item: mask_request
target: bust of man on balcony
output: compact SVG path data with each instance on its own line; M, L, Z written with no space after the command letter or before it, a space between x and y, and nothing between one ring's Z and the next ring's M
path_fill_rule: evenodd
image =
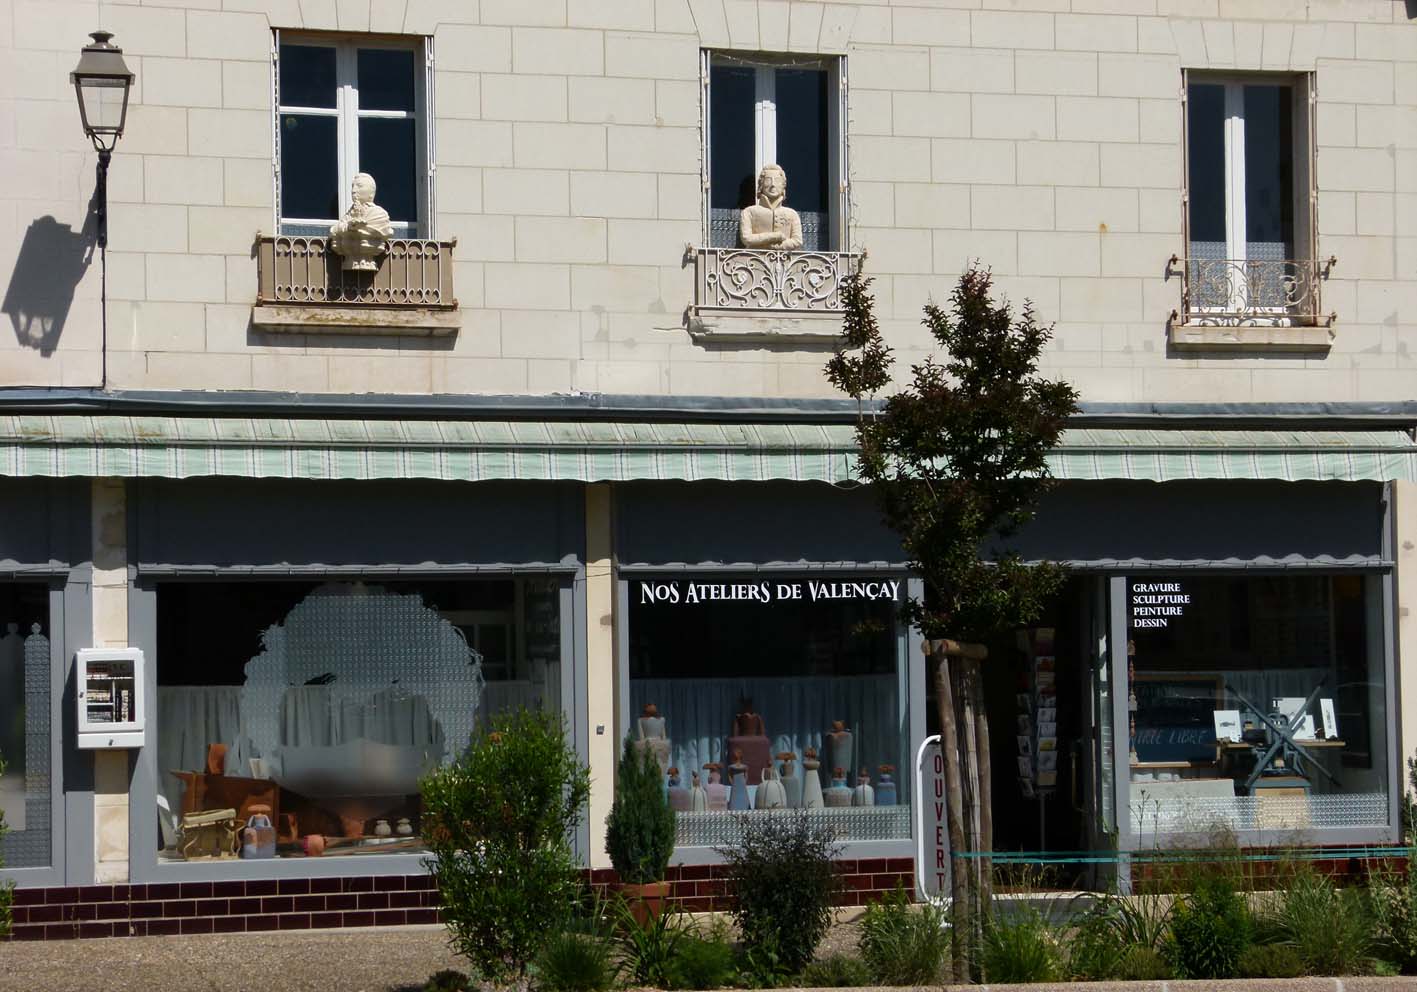
M330 249L343 257L342 269L356 271L377 271L378 259L385 251L393 230L388 212L373 202L376 188L373 176L360 172L354 178L352 184L352 204L343 219L331 227L329 237Z
M803 246L802 224L798 212L783 205L786 189L785 171L778 164L767 164L760 170L757 186L757 203L742 209L740 221L740 242L745 248L793 251Z

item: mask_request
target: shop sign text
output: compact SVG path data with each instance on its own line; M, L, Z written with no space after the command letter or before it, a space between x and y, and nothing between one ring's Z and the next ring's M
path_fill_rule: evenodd
M1131 612L1133 628L1168 628L1170 619L1182 617L1191 600L1190 595L1183 592L1181 584L1173 582L1136 582L1131 585Z
M767 581L738 583L690 582L639 580L639 604L682 604L693 605L706 602L745 602L770 603L780 601L877 600L896 601L899 596L900 580L838 581L820 581L812 580L793 582Z

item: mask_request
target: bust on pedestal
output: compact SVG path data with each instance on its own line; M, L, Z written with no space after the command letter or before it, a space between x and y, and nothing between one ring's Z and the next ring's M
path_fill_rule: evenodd
M756 203L741 210L739 240L744 248L792 251L801 249L803 244L802 224L798 212L784 205L786 190L786 173L778 164L767 164L762 167L758 178Z
M756 785L761 781L762 771L771 764L771 744L767 736L763 718L753 710L753 704L751 698L743 697L740 701L740 711L735 718L732 731L728 741L729 754L741 753L743 762L747 768L747 784Z

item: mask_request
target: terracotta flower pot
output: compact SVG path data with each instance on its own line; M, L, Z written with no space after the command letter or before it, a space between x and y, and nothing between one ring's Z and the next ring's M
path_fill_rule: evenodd
M647 927L651 920L658 918L663 911L664 903L670 891L670 883L666 881L654 882L634 885L621 883L619 890L629 907L631 914L641 927Z

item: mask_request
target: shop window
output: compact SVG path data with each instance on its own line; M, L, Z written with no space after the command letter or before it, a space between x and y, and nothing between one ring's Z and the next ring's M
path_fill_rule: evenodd
M493 712L522 706L560 710L559 582L539 579L373 583L163 583L158 590L157 708L156 723L162 860L184 860L213 854L192 840L265 815L272 825L266 848L239 854L282 857L421 851L418 779L454 759Z
M669 796L678 809L678 844L715 845L731 841L737 829L730 809L771 807L775 795L788 805L815 806L811 814L835 825L842 840L878 840L910 837L908 723L904 685L904 636L896 617L905 582L900 579L757 576L630 579L628 624L631 710L630 733L667 741L654 746L665 770L676 769ZM731 781L736 751L741 756L741 792ZM695 782L704 794L696 810ZM869 789L858 789L864 771ZM657 714L641 719L651 705Z
M49 637L49 587L41 583L0 583L0 756L6 767L0 778L0 817L8 831L0 841L0 856L6 869L42 867L52 864L51 651Z
M1255 75L1235 78L1191 72L1186 87L1187 186L1186 191L1187 257L1185 261L1182 322L1227 326L1310 325L1321 322L1319 289L1328 268L1317 261L1313 203L1310 90L1307 77Z
M431 220L431 176L427 129L431 74L421 40L337 39L280 33L276 42L275 77L278 204L281 234L322 236L350 208L352 179L360 171L372 175L377 183L376 202L387 210L397 238L427 237Z
M1358 575L1230 577L1181 575L1129 578L1129 657L1128 686L1131 829L1146 838L1162 832L1205 833L1215 829L1275 831L1298 839L1315 830L1343 827L1389 827L1388 720L1380 579Z

